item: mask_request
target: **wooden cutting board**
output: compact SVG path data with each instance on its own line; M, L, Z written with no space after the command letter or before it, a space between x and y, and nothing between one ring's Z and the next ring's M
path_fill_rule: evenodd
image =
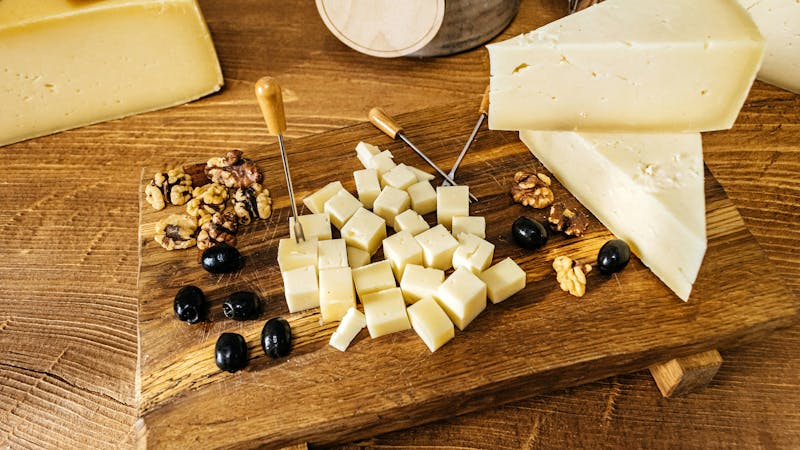
M607 278L594 271L589 274L586 297L576 299L558 288L550 262L560 254L593 263L599 247L612 236L593 216L586 237L553 236L544 248L531 253L514 246L510 234L511 223L522 214L543 220L545 213L512 203L509 192L514 172L522 167L540 167L514 133L482 130L459 170L458 181L468 184L481 201L471 206L471 214L487 217L487 239L496 245L495 262L509 255L527 271L528 288L499 305L490 305L469 327L433 354L411 330L372 340L364 329L345 354L326 344L336 324L320 325L318 310L289 314L283 299L281 277L276 262L277 240L287 236L290 211L277 146L271 145L243 150L260 164L274 201L273 217L248 226L239 238L239 248L248 260L240 273L210 276L198 265L197 250L167 252L153 241L154 222L180 208L155 212L145 203L140 204L139 345L139 443L148 447L185 447L280 446L301 442L324 444L365 437L457 415L548 391L643 369L652 364L714 348L727 348L762 336L797 319L797 304L770 269L770 264L718 182L706 171L708 250L689 303L683 303L635 258L622 273ZM351 171L361 169L353 148L361 139L391 150L398 161L424 168L424 163L402 143L391 141L370 124L364 124L287 142L296 193L300 199L331 181L340 179L348 190L355 192ZM450 168L476 120L476 104L442 107L397 117L411 139L444 168ZM192 326L174 319L171 302L177 289L189 283L202 287L211 303L210 322ZM214 364L214 343L225 330L243 334L251 350L250 366L235 374L221 372ZM285 316L292 325L295 346L291 356L274 362L260 350L259 335L265 320L275 316ZM236 290L255 290L266 302L264 315L255 322L226 321L220 310L223 297ZM557 200L575 201L556 181L554 189ZM157 167L144 170L143 187Z

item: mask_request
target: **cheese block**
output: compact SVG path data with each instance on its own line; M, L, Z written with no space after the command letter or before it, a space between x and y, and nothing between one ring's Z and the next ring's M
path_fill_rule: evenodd
M366 168L370 159L375 155L379 154L381 151L377 146L361 141L356 145L356 151L357 157L364 167Z
M376 338L388 334L409 329L411 328L402 294L398 287L389 289L365 295L362 299L367 326L371 338Z
M318 263L318 239L312 236L305 239L307 240L298 242L293 238L288 238L279 240L277 255L277 261L282 272L310 265L316 267Z
M333 268L349 267L348 256L345 241L342 239L331 239L331 240L318 241L318 261L317 266L318 270Z
M305 238L315 237L319 240L328 240L332 238L332 233L330 220L326 214L322 213L318 214L310 214L298 216L298 220L303 229L303 233ZM294 239L294 217L289 217L289 228L290 238Z
M383 240L383 247L384 257L389 261L395 277L398 281L402 279L405 268L409 264L422 265L423 261L423 252L421 247L415 239L413 234L408 231L400 231Z
M766 40L766 49L762 66L758 74L758 79L796 93L800 94L800 0L737 0L746 9Z
M348 245L365 251L372 255L376 253L386 235L386 223L384 219L363 208L359 208L341 230L341 235Z
M354 196L344 189L341 189L323 204L323 211L328 217L330 221L337 229L341 229L344 225L363 204Z
M444 226L440 224L415 236L415 238L423 251L423 260L424 266L443 270L447 270L452 267L452 257L459 243L448 231Z
M372 209L374 201L380 193L381 189L377 173L377 171L373 169L364 169L353 172L353 174L359 201L362 203L365 208Z
M410 208L411 204L410 196L406 191L395 188L388 185L383 188L381 192L375 200L373 204L373 213L384 219L387 225L395 229L395 216Z
M510 258L506 258L477 275L487 286L487 296L493 304L500 303L526 287L526 273Z
M491 77L490 81L489 128L503 130L561 130L591 132L689 132L728 129L734 122L760 66L764 50L764 39L747 13L735 0L608 0L595 6L565 17L531 32L499 43L488 45Z
M410 186L417 182L417 178L415 174L404 165L398 165L387 172L380 178L384 186L390 186L401 190L405 190Z
M437 222L450 229L452 225L452 218L455 216L469 216L469 190L468 186L441 186L436 188L436 202Z
M330 339L329 344L338 350L345 351L353 340L366 325L366 319L363 313L354 308L350 308L345 315Z
M414 330L428 347L432 353L454 337L455 333L453 324L447 315L432 297L427 297L420 300L407 308L407 312L411 325Z
M290 313L292 313L320 306L319 299L319 288L316 268L312 265L282 272L285 299Z
M360 267L370 264L371 260L371 255L367 252L358 248L346 246L346 250L348 263L349 266L354 269Z
M94 1L54 0L2 0L0 4L0 103L0 146L11 143L72 128L182 104L219 90L224 82L211 37L195 0L116 0Z
M364 296L371 293L397 287L396 282L392 270L391 265L389 261L384 260L378 262L366 265L358 268L352 269L352 276L356 291L359 297L363 300Z
M419 213L412 209L409 209L395 216L395 223L394 227L396 231L407 231L415 236L420 233L429 229L429 225Z
M487 290L485 283L472 273L463 268L458 268L437 288L435 299L457 327L462 331L486 308Z
M430 296L434 296L438 288L443 283L445 276L445 271L433 268L426 268L422 266L413 264L407 264L400 283L401 290L406 303L412 304L425 297Z
M320 268L319 273L319 302L321 317L323 323L342 320L349 309L355 308L356 304L356 300L350 267L339 267L326 269Z
M629 244L633 252L670 288L684 301L688 299L706 250L706 229L701 136L697 133L681 134L600 134L569 132L521 131L519 136L544 166L615 235Z

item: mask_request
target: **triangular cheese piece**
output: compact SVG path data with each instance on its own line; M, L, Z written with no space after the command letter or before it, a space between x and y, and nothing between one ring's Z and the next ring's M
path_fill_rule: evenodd
M490 129L513 130L525 129L594 132L690 132L729 129L734 122L760 66L764 50L764 40L746 11L734 0L609 0L551 23L529 33L488 46L491 70L489 124Z
M704 177L701 137L699 133L675 134L601 134L564 132L520 131L520 138L545 167L587 208L614 234L628 243L635 254L670 288L684 301L688 299L706 250L706 235Z

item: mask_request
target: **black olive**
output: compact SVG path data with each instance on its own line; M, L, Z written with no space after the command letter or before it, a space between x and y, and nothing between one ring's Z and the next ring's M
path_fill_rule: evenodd
M222 333L217 340L215 348L215 361L217 366L222 370L233 373L245 367L248 363L248 349L245 340L241 335L234 333Z
M244 291L240 291L232 294L223 302L223 313L228 318L236 320L248 320L257 318L261 311L261 305L258 296L251 292Z
M597 259L597 265L600 272L605 275L609 275L620 271L629 263L631 251L628 245L624 241L617 239L607 241L599 251Z
M241 267L242 259L240 252L236 248L226 244L221 243L205 249L202 254L202 266L207 271L215 274L232 272L237 270Z
M264 353L272 358L279 358L289 354L292 347L292 342L291 325L284 319L279 317L273 318L267 321L262 330L261 337L261 342Z
M518 245L526 249L533 250L545 245L548 239L548 231L541 223L533 219L521 215L512 225L512 234L515 241Z
M181 288L175 296L173 305L175 314L179 320L192 324L199 322L204 318L206 309L206 301L203 291L197 287L189 285Z

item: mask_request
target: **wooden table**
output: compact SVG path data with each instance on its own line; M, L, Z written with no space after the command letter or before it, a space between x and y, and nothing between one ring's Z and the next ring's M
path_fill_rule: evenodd
M131 447L135 404L138 184L141 166L201 160L231 148L247 149L270 141L252 93L252 83L265 73L278 77L284 86L290 137L303 136L365 121L367 109L378 104L394 114L460 101L477 103L488 77L488 57L484 49L436 60L376 59L353 52L328 33L311 2L205 1L201 1L227 81L222 93L189 105L93 126L4 147L0 199L0 349L0 447ZM613 447L797 447L800 438L800 330L796 325L763 341L722 353L726 361L713 382L704 391L679 399L663 400L647 372L627 375L352 444L397 447L442 446L507 448L608 446ZM742 128L704 136L719 150L706 153L706 163L733 199L782 279L796 294L800 292L800 177L800 140L800 96L756 82L744 111L758 116L757 140L743 141ZM543 16L563 13L567 3L561 0L523 0L519 15L500 39L543 25ZM163 139L162 129L185 136L179 141Z

